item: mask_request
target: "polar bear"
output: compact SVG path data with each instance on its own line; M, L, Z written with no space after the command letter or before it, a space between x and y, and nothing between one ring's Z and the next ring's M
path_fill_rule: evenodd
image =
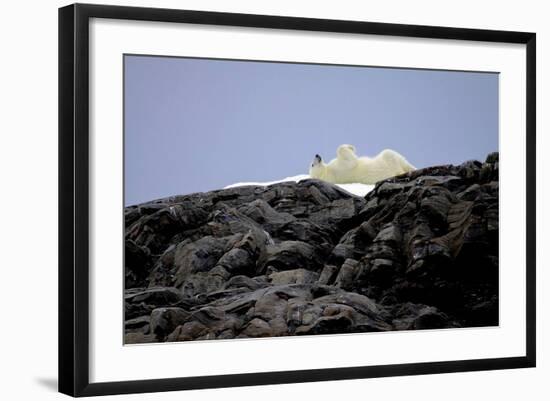
M356 148L352 145L345 144L339 146L337 150L337 157L327 164L323 162L321 156L316 155L310 167L310 177L320 179L332 183L338 184L359 183L368 184L372 185L381 180L415 170L415 167L411 164L400 154L395 151L388 149L384 150L373 158L363 157L356 156Z

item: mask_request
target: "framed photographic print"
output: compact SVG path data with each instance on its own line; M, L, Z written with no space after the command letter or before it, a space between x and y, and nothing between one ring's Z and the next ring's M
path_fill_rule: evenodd
M531 33L272 16L77 4L59 9L59 234L59 391L74 396L83 396L529 367L535 366L535 34Z

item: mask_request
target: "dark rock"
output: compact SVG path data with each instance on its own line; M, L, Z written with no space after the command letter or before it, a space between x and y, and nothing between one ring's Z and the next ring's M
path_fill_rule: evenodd
M317 304L331 304L329 303L347 305L360 313L377 319L383 315L383 310L371 299L365 296L356 293L348 292L337 292L337 293L318 298L316 298L313 302Z
M273 234L274 237L282 241L290 240L315 243L321 245L326 244L330 244L332 240L331 237L333 235L332 230L328 227L322 227L319 225L310 221L302 219L296 219L278 228Z
M193 320L192 322L188 322L174 329L174 331L168 335L166 341L171 342L192 340L196 339L202 336L208 332L208 328L202 324Z
M360 332L490 326L498 325L499 213L498 152L489 155L484 162L468 161L457 166L448 165L428 167L382 181L363 199L325 182L311 179L262 187L248 186L166 198L125 208L125 343L138 343Z
M262 199L257 199L238 208L239 211L256 222L257 223L270 233L274 233L274 232L287 224L296 220L295 217L288 213L282 212L278 212L270 206L267 202Z
M223 267L218 266L207 272L200 272L188 275L183 280L180 284L182 293L187 297L194 297L200 294L206 294L218 291L223 288L230 275Z
M127 207L125 210L124 214L125 220L125 226L128 227L130 226L142 216L142 215L139 208L135 207Z
M347 290L353 289L355 284L354 280L358 270L358 261L351 259L346 259L346 260L341 267L335 280L334 286Z
M297 269L293 270L290 270L279 272L272 273L269 277L271 283L275 285L296 284L311 284L317 281L319 277L319 273L317 273L304 269Z
M485 163L492 164L499 162L499 153L497 152L493 152L488 155L485 161Z
M224 286L225 289L236 288L246 288L250 290L255 290L263 286L261 283L249 277L241 275L230 278Z
M398 226L392 223L391 223L382 227L376 236L373 242L390 242L396 244L400 243L402 238L401 232Z
M336 266L332 265L325 265L320 275L318 282L319 284L324 285L332 284L334 281L337 275L339 270Z
M304 242L298 241L287 241L274 245L268 245L265 253L258 262L259 266L258 272L264 272L270 266L280 270L292 270L298 268L303 268L309 270L316 271L322 269L322 262L321 255L310 245Z
M255 266L255 261L252 254L246 250L242 248L233 248L222 256L217 263L220 266L225 268L229 273L234 274L240 274L253 273Z
M137 245L134 241L127 239L125 243L125 278L126 282L129 287L139 287L145 285L145 280L148 274L148 270L150 266L150 252L148 248Z
M150 323L151 333L155 334L157 338L161 338L169 334L178 326L184 323L190 316L188 312L180 308L174 307L170 307L166 308L158 308L152 311L150 319Z
M182 297L181 291L176 288L168 287L150 287L152 288L142 289L138 288L134 289L127 289L125 293L125 301L133 303L138 303L143 302L150 305L154 305L158 306L163 305L170 305L181 301Z
M150 330L150 316L142 316L125 321L125 333L136 332L138 333L149 334Z
M341 263L348 259L358 259L366 253L368 247L372 242L374 238L378 235L377 231L369 221L362 223L357 227L344 234L337 245L332 249L331 260L335 263Z
M124 337L124 343L129 345L130 344L134 344L153 343L158 342L158 340L154 335L150 334L146 334L138 332L129 332L131 333L126 333Z
M153 253L157 253L165 248L172 236L182 229L182 224L178 217L175 213L173 208L169 207L165 207L150 215L146 215L137 220L135 223L127 227L126 238L134 241L137 245L147 247Z
M396 273L396 266L394 260L378 258L370 261L369 266L368 279L373 283L387 284L395 277Z
M273 335L271 328L269 324L263 320L255 317L252 321L251 320L242 332L241 332L239 337L269 337Z
M189 321L196 321L207 327L210 332L216 335L229 331L235 333L243 327L243 319L231 313L228 313L221 308L213 306L205 306L191 313Z
M294 333L302 335L323 334L333 334L350 332L354 322L352 317L352 313L349 310L345 310L335 315L321 317L312 324L308 326L299 326Z
M176 248L174 259L174 269L175 273L174 280L174 284L177 288L185 282L189 275L200 272L207 272L217 265L218 260L223 256L229 242L237 239L232 236L219 238L207 236L189 244L183 243Z
M448 316L442 313L435 308L419 304L406 303L394 309L394 314L397 318L393 320L394 327L398 330L410 330L435 329L458 326L455 322L450 322Z

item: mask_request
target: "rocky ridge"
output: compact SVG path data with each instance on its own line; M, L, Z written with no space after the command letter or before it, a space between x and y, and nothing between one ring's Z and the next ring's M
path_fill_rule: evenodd
M125 344L135 343L380 331L498 325L498 153L492 153L485 162L469 161L458 166L449 165L426 168L380 182L365 198L357 197L328 183L312 179L299 182L285 182L264 187L248 186L168 198L125 208Z

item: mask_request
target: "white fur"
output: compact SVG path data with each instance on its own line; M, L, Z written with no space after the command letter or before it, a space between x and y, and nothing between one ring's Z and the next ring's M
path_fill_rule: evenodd
M316 157L310 168L310 177L337 184L357 183L372 184L385 179L412 171L415 169L403 156L395 151L388 149L384 150L373 158L363 157L357 157L354 146L345 144L338 147L337 152L337 157L327 164L322 161L320 157Z

